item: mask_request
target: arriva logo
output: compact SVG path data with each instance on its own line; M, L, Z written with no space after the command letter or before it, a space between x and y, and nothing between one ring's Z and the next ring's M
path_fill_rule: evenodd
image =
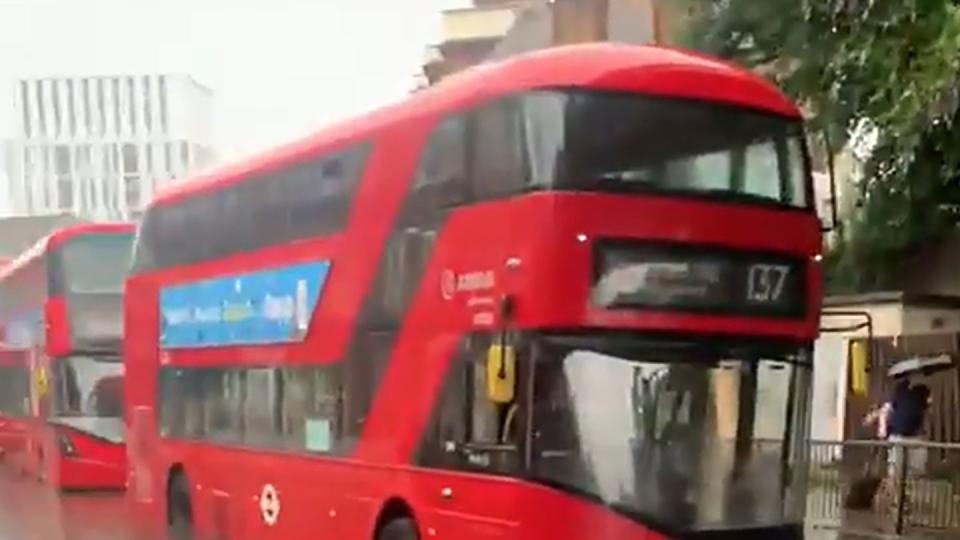
M451 270L447 269L442 272L441 279L441 293L444 299L449 300L453 298L457 293L481 291L492 289L496 286L495 273L491 270L465 272L459 275Z
M452 299L456 292L457 283L456 280L456 276L452 270L446 269L442 272L441 279L441 293L443 298L447 300Z

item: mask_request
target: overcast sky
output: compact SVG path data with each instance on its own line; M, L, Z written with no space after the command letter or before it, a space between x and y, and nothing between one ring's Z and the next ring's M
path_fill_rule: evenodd
M10 133L13 79L25 76L188 73L214 92L214 129L218 148L229 160L294 138L333 120L374 108L406 94L414 85L427 46L438 39L440 10L469 4L469 0L0 0L0 138Z

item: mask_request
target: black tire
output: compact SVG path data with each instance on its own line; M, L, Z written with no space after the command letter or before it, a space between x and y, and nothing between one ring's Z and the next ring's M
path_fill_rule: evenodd
M167 497L167 514L168 536L171 540L193 540L194 536L193 525L193 515L188 484L185 476L181 473L174 473L169 482Z
M376 540L419 540L419 535L415 521L409 518L397 518L389 521L381 528L377 536Z

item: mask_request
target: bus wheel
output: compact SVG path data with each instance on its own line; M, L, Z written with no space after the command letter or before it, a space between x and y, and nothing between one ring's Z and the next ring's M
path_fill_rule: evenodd
M377 536L376 540L419 540L419 536L415 522L409 518L398 518L390 521L382 527Z
M174 472L169 482L167 496L167 513L168 535L171 540L193 540L193 516L188 483L182 472Z

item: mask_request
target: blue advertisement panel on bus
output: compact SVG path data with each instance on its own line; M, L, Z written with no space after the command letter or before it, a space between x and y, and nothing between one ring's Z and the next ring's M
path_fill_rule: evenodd
M273 268L269 270L220 277L162 288L159 293L159 340L161 348L170 349L282 343L302 340L329 274L330 262L325 260Z

